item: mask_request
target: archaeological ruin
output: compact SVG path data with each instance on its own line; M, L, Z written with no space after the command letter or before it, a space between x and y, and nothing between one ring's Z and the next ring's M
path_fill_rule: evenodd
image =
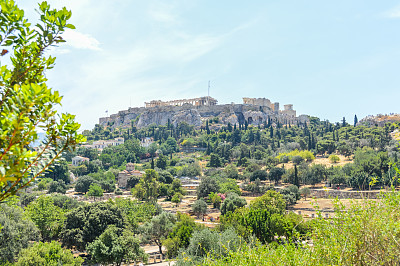
M186 122L192 125L201 126L205 120L212 118L218 117L219 123L224 124L242 124L247 123L251 125L259 125L269 121L273 123L289 124L302 123L308 122L308 115L303 115L297 116L292 104L285 104L283 110L280 110L280 106L279 102L272 103L269 99L263 98L251 98L243 97L243 104L218 104L217 100L208 96L203 97L168 101L154 100L145 103L145 107L130 108L111 115L108 117L103 117L99 119L99 124L103 126L111 126L112 128L123 127L129 127L133 125L139 128L146 127L153 124L158 125L165 125L169 122L176 126L182 122Z

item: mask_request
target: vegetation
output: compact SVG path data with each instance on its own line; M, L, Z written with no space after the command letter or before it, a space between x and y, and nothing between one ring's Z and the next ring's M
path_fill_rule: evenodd
M64 42L61 36L66 28L74 29L73 25L67 23L72 13L64 8L60 10L51 9L47 2L40 3L37 10L40 15L40 21L33 28L24 16L24 11L18 8L14 1L2 1L1 6L0 25L0 43L2 47L7 47L10 51L4 49L0 56L10 55L11 67L5 65L0 68L0 111L1 115L0 126L0 201L4 201L8 197L31 184L36 178L40 176L59 158L63 151L73 147L84 140L83 136L77 133L80 125L74 121L74 116L68 113L57 115L56 109L61 103L59 92L47 87L45 71L54 67L55 57L47 56L45 52L52 46ZM38 139L38 129L45 131L47 138L37 151L33 151L29 146Z

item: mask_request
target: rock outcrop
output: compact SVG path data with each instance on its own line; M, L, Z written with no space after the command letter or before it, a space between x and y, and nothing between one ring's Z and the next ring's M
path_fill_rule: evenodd
M99 118L99 124L103 126L111 126L112 128L129 127L133 125L139 128L146 127L153 124L160 125L166 125L169 121L175 126L182 122L197 126L201 126L205 120L218 117L219 123L224 124L243 124L246 122L249 124L257 125L265 123L267 120L273 123L290 124L309 122L309 118L305 115L301 115L297 117L291 113L285 113L285 111L274 111L270 108L265 106L259 106L243 104L235 104L231 104L204 106L194 106L190 104L185 104L181 106L162 106L147 108L130 108L127 110L121 111L108 117Z
M199 126L201 125L201 117L198 111L194 109L181 110L176 112L171 110L162 110L162 108L154 108L154 109L143 112L140 116L137 123L137 127L142 128L140 127L145 127L152 124L161 125L166 125L168 122L168 120L175 126L182 122L185 122L192 125Z

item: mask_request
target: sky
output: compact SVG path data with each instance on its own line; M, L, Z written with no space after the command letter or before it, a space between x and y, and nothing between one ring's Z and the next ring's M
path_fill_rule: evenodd
M291 103L298 114L307 114L334 122L339 121L344 117L351 124L356 113L358 120L368 115L400 113L400 1L352 0L323 1L317 0L268 1L154 0L47 0L50 5L58 8L63 6L72 11L71 23L76 26L76 30L67 30L62 37L68 42L52 49L50 53L57 58L55 68L46 73L49 85L64 96L61 111L75 114L83 129L92 129L100 117L126 109L143 106L145 101L193 98L207 95L208 80L211 82L210 95L221 103L242 103L242 97L268 98L273 102L280 102L281 106ZM30 22L34 24L38 16L35 10L37 3L26 0L17 2L25 11Z

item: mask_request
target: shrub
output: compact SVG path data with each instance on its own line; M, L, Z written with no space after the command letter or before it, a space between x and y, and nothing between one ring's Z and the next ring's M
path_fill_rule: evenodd
M340 158L336 155L333 154L329 156L329 159L331 163L338 163L340 160Z

